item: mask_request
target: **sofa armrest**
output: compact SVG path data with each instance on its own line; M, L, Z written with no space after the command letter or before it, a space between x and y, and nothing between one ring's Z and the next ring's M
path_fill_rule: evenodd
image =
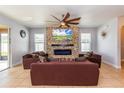
M95 58L101 60L101 55L97 54L93 54L90 58Z
M23 56L23 59L28 58L33 58L31 54L27 54Z

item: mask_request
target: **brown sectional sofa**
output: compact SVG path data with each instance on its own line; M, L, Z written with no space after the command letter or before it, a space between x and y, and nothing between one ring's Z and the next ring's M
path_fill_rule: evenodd
M99 69L101 66L101 55L94 53L89 57L87 57L88 60L99 65ZM79 54L79 58L84 56L84 54Z
M97 64L87 61L83 62L52 62L36 63L32 63L31 66L30 75L31 73L31 79L32 85L57 85L78 86L93 86L97 85L99 76L99 69L98 64Z
M30 69L30 66L32 63L35 63L39 61L39 58L38 57L33 57L31 54L27 54L23 56L23 67L24 67L24 69ZM98 54L93 54L93 55L87 58L87 60L88 60L99 65L99 69L101 67L101 55L98 55ZM58 59L57 58L48 58L48 57L46 58L47 59L46 61L48 62L53 62L54 61L58 62ZM76 58L76 60L75 61L78 61L77 59L80 59L81 57L84 56L84 54L79 54L79 58ZM33 52L33 55L34 53L39 55L38 53L40 52ZM46 54L48 56L48 54ZM83 61L83 60L80 60ZM65 62L67 62L65 61ZM74 60L73 60L74 61Z
M35 62L39 61L39 58L34 57L36 58L34 58L31 54L27 54L23 56L23 68L26 69L30 69L30 65L33 63L37 63Z
M24 55L22 59L23 59L23 65L24 69L30 69L30 67L32 63L36 63L36 62L40 61L39 57L37 56L41 55L39 56L43 56L47 57L49 55L47 54L46 54L42 51L37 51L39 52L35 52L28 54ZM35 56L31 55L34 54L35 54Z

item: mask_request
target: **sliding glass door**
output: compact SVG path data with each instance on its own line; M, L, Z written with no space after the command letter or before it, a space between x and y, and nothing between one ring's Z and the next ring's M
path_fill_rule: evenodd
M9 66L9 56L8 58L9 54L9 42L8 35L9 37L8 32L9 31L5 32L0 32L0 71L8 68Z

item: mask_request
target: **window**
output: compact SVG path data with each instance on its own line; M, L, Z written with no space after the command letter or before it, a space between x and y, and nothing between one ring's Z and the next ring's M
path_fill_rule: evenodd
M35 34L34 37L35 47L35 51L44 51L44 34Z
M81 52L86 52L91 51L91 33L81 33Z

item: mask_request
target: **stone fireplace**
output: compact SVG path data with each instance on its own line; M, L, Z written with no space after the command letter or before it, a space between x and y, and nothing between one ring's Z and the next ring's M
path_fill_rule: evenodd
M68 41L64 41L54 40L53 35L52 37L52 33L53 29L59 29L56 27L51 26L47 27L47 34L46 32L47 40L47 52L49 55L49 57L58 58L74 58L78 57L79 51L79 28L76 26L72 26L68 29L71 29L73 31L72 40Z

